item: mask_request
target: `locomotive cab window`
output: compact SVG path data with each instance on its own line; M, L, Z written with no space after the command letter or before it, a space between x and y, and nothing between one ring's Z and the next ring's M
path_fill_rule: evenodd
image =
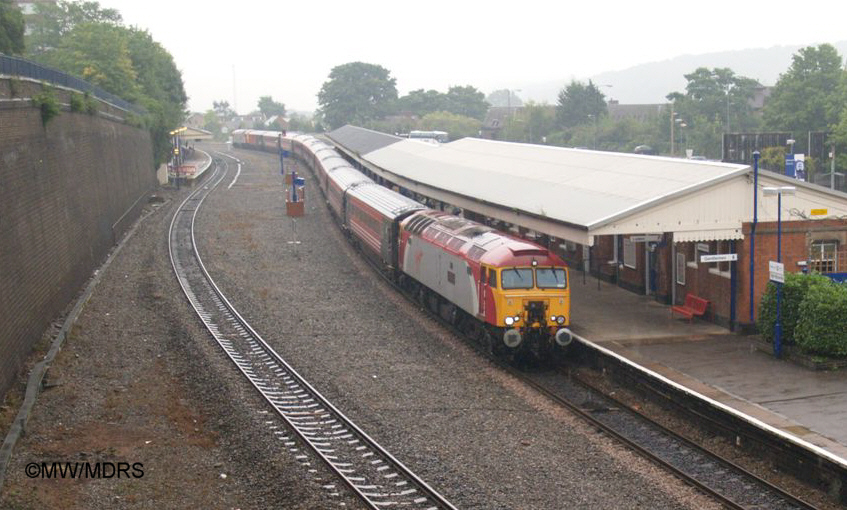
M502 289L529 289L533 288L533 270L530 268L506 268L501 271Z
M497 288L497 280L496 273L495 269L489 267L488 272L488 285L492 288Z
M538 288L543 289L563 289L567 288L567 280L565 270L561 268L536 268L536 280Z

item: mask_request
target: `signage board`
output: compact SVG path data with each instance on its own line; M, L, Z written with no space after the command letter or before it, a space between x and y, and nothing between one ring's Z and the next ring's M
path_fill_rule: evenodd
M811 209L810 213L811 213L812 216L823 216L828 214L828 209L823 208L825 209Z
M701 263L727 262L737 261L737 256L736 252L731 254L723 254L707 255L703 255L699 258Z
M662 236L659 234L649 234L645 235L634 235L629 237L630 242L638 243L643 242L657 242L661 241Z
M795 161L795 177L799 180L805 181L806 176L805 167L805 154L799 153L795 155L794 159Z
M697 243L696 246L697 251L704 252L708 253L710 250L709 244L707 243Z
M780 283L784 283L784 264L779 262L769 261L769 280Z
M785 157L785 175L793 178L796 174L795 169L795 161L794 154L786 154Z

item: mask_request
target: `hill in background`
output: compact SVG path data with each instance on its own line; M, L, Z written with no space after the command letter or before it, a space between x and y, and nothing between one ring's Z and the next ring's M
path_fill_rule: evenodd
M683 55L667 60L641 64L622 70L605 72L589 77L597 84L611 84L611 88L600 88L608 98L627 104L662 103L666 102L666 94L675 91L684 91L686 83L684 76L699 67L729 67L737 74L756 79L764 85L774 85L781 74L787 70L791 63L791 56L801 48L810 45L793 45L710 53L697 55ZM521 96L526 99L555 104L559 90L571 79L563 79L559 81L523 85ZM847 39L833 44L843 57L847 54Z

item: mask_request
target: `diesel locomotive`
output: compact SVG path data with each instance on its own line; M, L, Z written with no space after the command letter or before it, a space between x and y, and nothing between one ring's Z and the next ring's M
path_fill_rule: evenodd
M232 133L234 146L271 152L286 151L310 169L331 210L341 226L369 259L418 301L491 351L505 356L529 352L542 357L557 348L564 348L571 343L569 272L564 262L546 248L462 217L435 210L375 182L347 162L327 143L310 135L294 134L284 136L274 131L237 130Z

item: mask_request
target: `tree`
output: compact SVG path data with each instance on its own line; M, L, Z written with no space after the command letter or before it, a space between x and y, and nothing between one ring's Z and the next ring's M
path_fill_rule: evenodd
M838 124L843 105L839 100L839 85L843 75L842 58L831 44L823 44L816 47L810 46L802 49L792 57L792 63L788 71L780 76L764 108L764 122L769 129L792 131L802 146L803 138L800 134L810 131L821 131L828 130Z
M353 62L334 67L331 71L328 80L324 83L318 95L321 114L324 120L333 130L348 123L361 125L369 120L382 118L389 113L397 100L396 79L389 76L390 72L382 66L360 62Z
M483 120L490 106L486 100L484 94L471 85L466 86L453 86L449 88L445 98L445 110L456 114L481 120Z
M24 19L22 14L18 7L9 0L0 0L0 53L13 54L22 54L24 51Z
M405 96L399 98L396 103L395 108L396 112L407 112L421 117L429 113L437 111L442 111L446 109L447 103L445 95L433 89L426 91L419 89L410 92Z
M758 119L753 113L750 101L759 85L756 80L737 75L729 68L718 68L710 69L703 67L683 76L687 79L686 93L676 92L670 93L667 97L673 104L678 140L699 154L704 154L713 158L720 158L722 134L726 132L751 130L758 126Z
M219 101L213 101L213 110L215 113L221 120L226 121L230 120L237 116L236 112L230 108L228 101L224 100Z
M500 89L492 92L486 97L486 102L495 107L510 107L514 108L523 106L523 102L519 96L513 90L505 89Z
M35 2L35 10L29 21L29 33L27 39L28 56L33 57L60 46L63 39L77 26L87 23L105 24L119 27L122 23L122 17L116 9L102 9L98 2L77 2L60 0L54 4L50 2Z
M128 29L107 24L95 23L84 23L76 26L62 41L58 47L39 56L39 60L68 73L76 75L89 82L132 102L138 101L141 96L138 81L138 74L134 68L129 49Z
M286 112L285 105L282 103L274 101L271 96L260 96L258 103L258 107L262 114L267 118L271 117L274 115L285 116Z
M442 111L430 113L421 118L418 124L419 129L424 130L438 130L448 132L451 140L467 137L477 136L481 125L479 120L449 112Z
M560 127L568 128L591 122L597 122L601 116L606 115L607 111L605 97L590 79L587 85L573 79L568 85L559 92L557 111L557 122Z

